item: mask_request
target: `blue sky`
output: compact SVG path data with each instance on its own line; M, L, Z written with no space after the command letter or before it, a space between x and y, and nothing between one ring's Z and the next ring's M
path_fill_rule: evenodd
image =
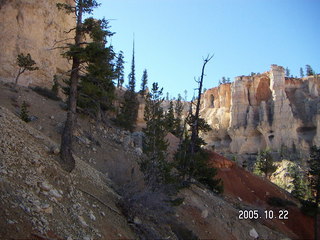
M269 70L271 64L277 64L291 69L291 74L299 76L299 68L309 63L316 72L320 72L320 64L319 60L320 52L319 42L320 38L320 18L319 14L320 6L320 0L192 0L100 0L101 6L94 11L94 17L99 18L105 17L110 20L111 30L117 33L110 39L116 52L123 51L125 56L125 85L128 81L126 76L129 74L132 55L132 45L133 33L135 37L135 53L137 86L135 90L139 90L143 71L146 67L149 77L149 87L154 81L164 88L164 93L170 92L171 97L188 90L188 99L192 97L196 84L193 79L200 76L203 58L209 54L214 54L214 58L207 64L204 87L209 88L217 86L219 80L224 76L232 78L242 75L248 75L252 72L264 72Z

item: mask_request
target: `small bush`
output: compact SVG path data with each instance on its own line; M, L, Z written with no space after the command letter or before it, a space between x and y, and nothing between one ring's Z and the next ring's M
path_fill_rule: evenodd
M23 121L28 122L30 122L30 116L29 118L27 107L28 107L26 102L24 101L23 101L20 111L20 117Z
M277 197L269 197L267 201L267 203L271 206L278 207L295 206L297 205L294 202L287 200Z
M33 90L34 91L40 95L41 95L55 101L59 101L61 100L53 91L46 88L38 87L39 86L32 88Z

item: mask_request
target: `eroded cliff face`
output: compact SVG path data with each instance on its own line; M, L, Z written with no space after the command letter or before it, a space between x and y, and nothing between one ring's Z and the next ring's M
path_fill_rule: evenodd
M4 0L0 0L0 54L0 80L8 82L12 82L17 73L18 69L16 62L17 55L21 53L30 53L32 57L36 62L39 70L22 74L19 80L18 84L26 86L33 85L48 87L52 87L53 75L64 73L70 69L69 63L61 55L61 49L53 49L63 43L56 43L64 39L72 38L72 34L67 34L64 32L69 30L74 26L75 22L71 15L67 15L62 11L58 11L55 3L62 2L72 3L72 0L16 0L12 1Z
M320 141L320 99L319 95L320 85L320 80L317 76L307 77L302 79L294 78L286 78L284 69L280 66L272 65L270 71L259 75L237 77L232 84L224 84L205 92L202 107L201 114L211 126L214 129L203 137L209 145L215 145L215 149L222 152L227 152L237 154L255 154L261 150L268 148L280 152L285 150L294 153L307 153L311 145L319 145Z

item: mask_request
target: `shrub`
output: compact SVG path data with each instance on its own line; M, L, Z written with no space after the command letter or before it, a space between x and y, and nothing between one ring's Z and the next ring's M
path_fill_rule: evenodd
M28 122L30 122L30 116L29 118L27 107L28 107L26 101L23 101L20 111L20 117L23 121Z

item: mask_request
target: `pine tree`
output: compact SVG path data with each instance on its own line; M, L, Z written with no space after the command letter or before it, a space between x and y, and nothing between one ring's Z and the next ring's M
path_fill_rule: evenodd
M74 43L66 46L70 49L63 54L68 59L72 60L72 64L70 80L70 86L68 104L68 109L67 118L63 132L61 138L61 148L60 152L61 162L65 170L70 172L74 169L75 165L75 161L72 155L72 145L73 133L74 125L76 121L76 115L78 90L78 84L80 77L80 70L86 58L86 47L87 43L83 42L83 34L90 34L90 29L83 28L83 14L91 14L94 8L98 7L100 5L94 0L76 0L75 5L64 3L57 3L58 10L64 10L66 14L73 14L76 19L76 27L69 32L75 31Z
M175 122L174 111L173 102L171 101L170 100L169 107L167 114L165 116L165 126L167 131L173 134L175 134Z
M182 120L182 115L183 107L182 98L180 94L178 94L178 97L176 102L175 103L175 121L175 125L174 129L175 136L179 137L181 139L183 137Z
M37 67L33 65L36 65L36 62L34 61L29 53L25 56L22 52L21 54L18 54L17 61L18 67L19 65L19 70L14 82L14 87L16 87L19 78L21 74L22 74L26 71L34 71L40 69Z
M317 146L313 146L311 149L310 154L310 158L308 162L309 166L310 183L310 187L312 192L312 196L313 196L311 200L315 203L315 208L316 206L315 213L314 227L315 231L314 234L315 238L313 239L318 239L318 234L319 229L318 222L318 217L320 198L320 150Z
M135 92L135 86L136 82L135 75L135 50L134 41L133 43L133 52L132 56L131 71L129 75L128 74L129 81L128 86L128 90L132 92Z
M116 75L117 79L117 88L122 87L122 86L124 82L124 58L123 53L124 52L120 51L117 57L116 65L115 70Z
M303 78L304 76L304 72L302 67L300 67L300 77Z
M292 181L293 187L291 194L296 198L300 200L302 200L306 198L308 190L306 184L306 182L304 178L304 174L301 172L297 166L291 168L289 172L290 172L293 179Z
M131 67L131 71L128 77L129 78L129 82L128 89L125 93L124 96L124 101L119 113L117 117L117 124L122 127L130 131L133 131L136 121L138 113L139 104L135 91L135 70L134 43L133 46L133 54Z
M148 76L146 68L143 73L141 85L141 89L140 92L142 96L144 96L146 92L148 80Z
M275 164L274 166L274 161L270 152L270 150L265 150L260 152L257 158L257 163L256 161L255 167L264 174L266 178L270 179L271 176L273 172L275 172L277 168Z
M159 88L157 83L153 83L151 91L146 97L146 102L144 114L144 119L146 122L146 128L142 129L145 135L144 141L143 150L147 157L141 161L140 166L145 176L146 182L154 189L158 188L160 185L169 183L171 178L170 175L171 169L170 164L166 161L168 144L165 138L167 131L166 131L164 115L161 105L164 99L162 97L162 89Z
M306 65L305 68L306 66L306 75L309 76L313 76L315 74L314 71L310 65Z
M288 67L287 66L285 70L286 72L286 77L290 77L290 71Z
M107 38L114 34L107 30L109 28L107 20L96 20L92 18L87 18L83 24L83 28L90 29L90 36L92 40L85 48L86 60L86 64L84 67L86 74L82 75L80 79L78 94L78 106L83 109L86 113L91 114L99 120L102 120L102 112L111 108L114 97L114 87L113 80L117 78L113 63L115 56L112 46L106 47L107 42Z
M28 122L30 122L30 119L28 114L27 105L27 104L24 100L21 106L20 113L20 117L23 121Z

